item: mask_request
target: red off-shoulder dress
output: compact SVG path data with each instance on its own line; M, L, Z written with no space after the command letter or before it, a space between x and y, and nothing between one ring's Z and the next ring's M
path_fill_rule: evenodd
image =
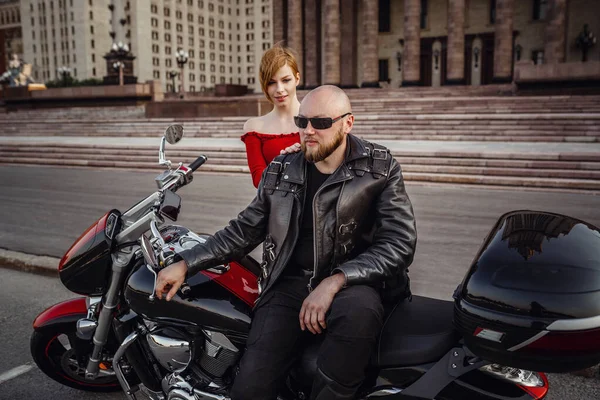
M258 187L263 172L266 167L284 148L300 142L299 136L298 132L282 134L268 134L252 131L241 136L241 140L245 143L246 147L248 165L251 173L254 186Z

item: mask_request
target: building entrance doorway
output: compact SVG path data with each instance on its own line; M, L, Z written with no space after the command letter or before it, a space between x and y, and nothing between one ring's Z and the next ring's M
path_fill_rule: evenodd
M444 85L445 83L447 72L446 62L447 54L447 37L434 37L430 38L421 38L420 61L420 86L432 86L434 79L434 74L440 73L439 79L440 85ZM437 40L441 43L441 51L437 45L434 51L434 44Z
M492 84L494 73L494 33L481 33L483 34L465 35L465 80L467 85L473 84L472 80L473 70L473 65L478 64L481 72L480 85ZM480 40L481 47L478 53L473 49L473 43L478 37Z

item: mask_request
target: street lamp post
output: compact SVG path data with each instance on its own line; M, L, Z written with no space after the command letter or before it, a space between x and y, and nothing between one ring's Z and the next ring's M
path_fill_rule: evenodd
M124 62L128 55L129 57L129 47L127 44L123 44L121 41L117 43L113 43L111 50L117 62L113 63L113 67L119 71L119 84L121 87L124 83L123 74L123 70L125 65Z
M588 24L585 24L582 32L580 32L576 39L576 46L582 50L582 62L587 62L587 55L589 50L592 46L596 44L596 38L593 33L589 29Z
M178 74L178 72L174 70L172 70L167 72L168 78L172 80L172 87L171 92L174 93L175 93L175 79Z
M180 77L181 83L180 98L184 98L185 94L184 82L184 65L188 62L189 56L188 52L184 51L183 49L179 49L176 53L176 60L178 65L180 69Z

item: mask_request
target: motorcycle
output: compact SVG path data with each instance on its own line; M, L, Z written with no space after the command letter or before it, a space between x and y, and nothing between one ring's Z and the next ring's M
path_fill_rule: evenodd
M30 347L34 361L44 373L61 384L85 391L105 392L123 390L129 399L202 400L226 400L237 370L251 323L253 306L259 295L257 279L262 272L260 263L248 256L191 276L169 303L154 296L157 272L180 259L178 252L204 244L208 236L174 224L182 206L176 191L192 182L194 172L208 159L202 155L188 166L181 163L175 168L165 157L165 142L175 144L183 137L183 126L169 126L159 144L159 163L168 168L156 178L157 191L122 213L112 209L89 227L64 255L58 266L60 279L69 290L84 296L59 303L42 312L34 321ZM546 372L564 372L583 368L600 362L600 308L598 298L600 283L600 230L585 222L557 214L529 211L516 211L502 216L487 238L451 302L419 296L401 300L388 315L367 372L367 377L356 397L362 399L543 399L549 390ZM287 378L285 388L278 396L279 400L306 399L310 394L320 342L318 338L303 350ZM542 251L544 240L554 243Z

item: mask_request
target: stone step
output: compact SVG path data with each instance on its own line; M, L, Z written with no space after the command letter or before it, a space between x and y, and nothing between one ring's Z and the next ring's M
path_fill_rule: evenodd
M539 188L548 189L558 189L570 191L600 191L600 180L534 177L497 176L484 175L459 174L428 172L411 172L407 171L402 174L407 181L480 185L493 186ZM155 163L128 162L124 161L118 162L50 159L42 160L35 158L13 159L2 159L0 163L5 164L44 165L64 166L136 169L157 170L162 169ZM237 166L213 164L204 164L199 173L207 172L228 173L249 173L247 166Z
M511 176L569 179L600 179L600 163L549 162L531 161L517 163L513 160L491 161L487 160L415 157L398 157L404 171L414 173L442 173L449 174ZM41 164L58 165L94 165L117 165L122 162L144 165L156 165L157 158L155 152L147 150L82 149L75 152L66 152L57 147L21 148L14 146L6 146L0 153L0 158L8 163L33 163L32 159ZM230 157L221 157L218 151L202 153L210 157L210 164L237 166L246 166L245 153L241 152L222 152ZM201 153L197 151L170 151L170 158L186 163L191 162Z
M439 156L435 157L413 154L412 156L404 155L394 152L396 158L401 165L415 164L420 165L454 166L477 167L504 168L554 169L569 170L600 170L600 154L597 161L579 161L541 160L539 156L534 154L528 159L518 159L510 158L497 159L468 157L466 153L461 158ZM0 157L34 157L67 158L107 155L118 158L147 157L151 161L156 159L156 149L150 148L137 148L127 149L115 147L71 147L72 152L65 146L35 145L31 146L7 144L0 151ZM232 149L214 150L210 149L198 150L182 150L170 149L169 154L172 159L194 159L200 154L204 154L212 161L217 159L246 162L246 152L242 149Z

